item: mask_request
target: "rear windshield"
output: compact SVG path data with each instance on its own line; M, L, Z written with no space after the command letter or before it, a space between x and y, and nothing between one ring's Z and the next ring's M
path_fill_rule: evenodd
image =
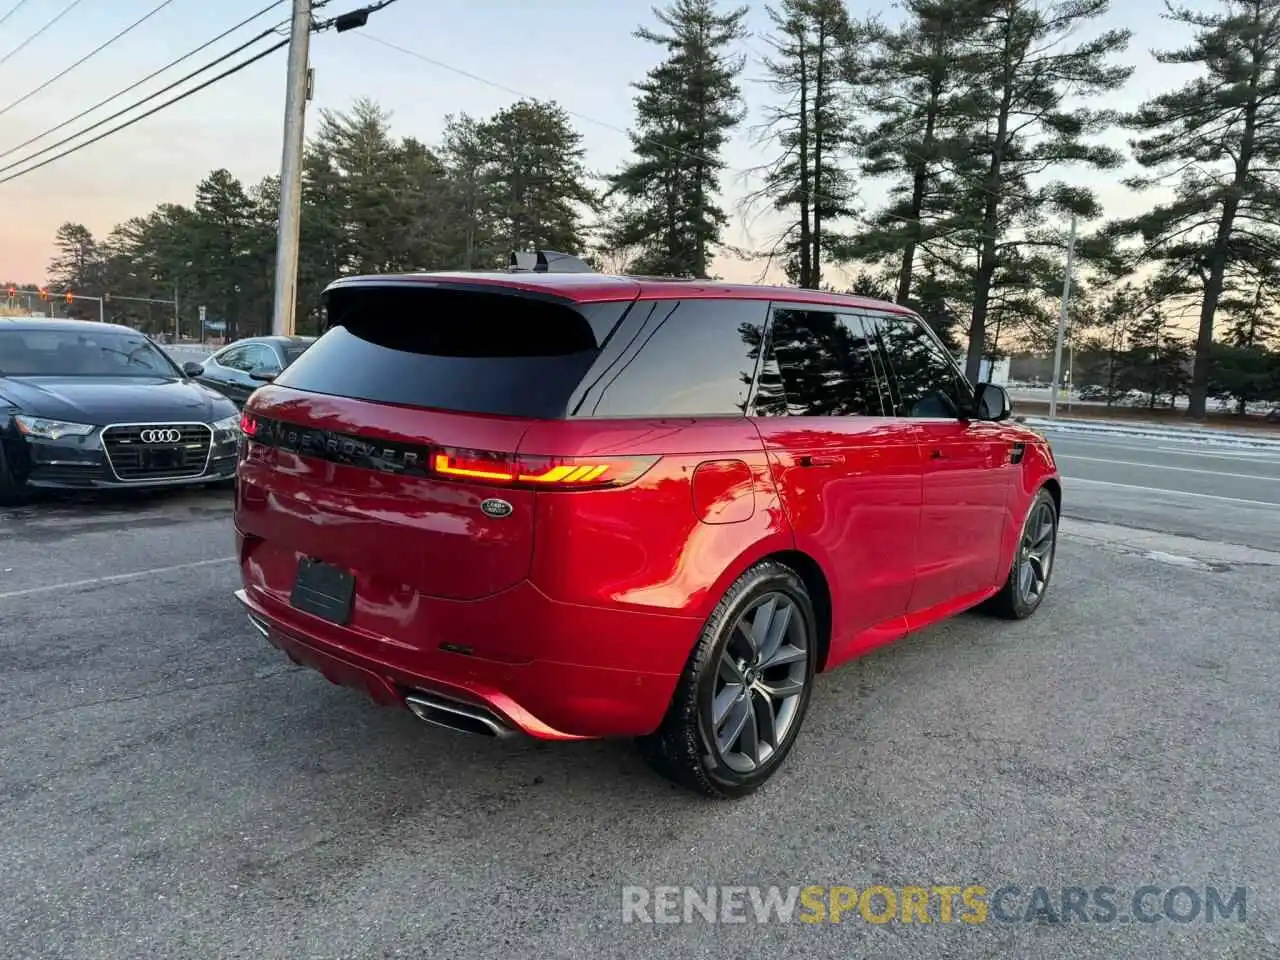
M628 304L624 303L595 304L579 307L513 293L407 286L338 288L327 297L328 330L277 378L276 383L295 389L377 402L474 413L544 418L564 417L570 397Z

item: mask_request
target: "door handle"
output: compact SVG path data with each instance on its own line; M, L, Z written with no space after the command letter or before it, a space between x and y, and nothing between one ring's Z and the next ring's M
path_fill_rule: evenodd
M934 448L930 454L930 459L934 460L938 460L943 458L943 451L939 448Z
M840 455L831 454L833 455L803 455L798 458L799 465L803 467L826 466L833 466L838 465L844 462L844 457Z

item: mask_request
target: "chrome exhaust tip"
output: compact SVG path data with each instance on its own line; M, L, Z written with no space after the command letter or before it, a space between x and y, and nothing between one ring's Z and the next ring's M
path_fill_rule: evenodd
M512 736L514 731L485 708L462 703L422 692L414 692L405 697L405 704L418 718L429 724L459 732L497 738Z

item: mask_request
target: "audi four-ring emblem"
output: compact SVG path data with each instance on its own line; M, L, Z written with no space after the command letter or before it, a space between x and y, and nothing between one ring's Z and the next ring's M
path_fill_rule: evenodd
M179 442L181 438L181 431L177 429L147 429L140 432L140 439L143 443L152 444L171 444Z

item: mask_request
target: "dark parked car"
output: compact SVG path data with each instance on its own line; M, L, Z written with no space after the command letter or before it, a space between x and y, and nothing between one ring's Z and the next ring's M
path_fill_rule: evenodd
M0 318L0 502L12 499L25 488L79 489L159 486L234 481L239 433L237 409L227 398L189 379L165 352L144 335L126 327L91 321Z
M547 740L636 735L657 770L705 794L739 797L767 781L787 756L809 705L814 676L980 603L1009 619L1031 616L1046 597L1054 560L1062 486L1046 439L1010 420L1009 395L997 384L970 384L931 329L908 309L891 303L807 290L568 273L535 272L347 277L326 290L328 332L275 382L256 391L245 407L234 519L243 586L238 594L258 632L296 661L435 725L492 736L521 732Z
M236 341L219 350L201 363L188 363L183 367L202 383L221 392L240 406L252 392L271 380L295 361L314 342L314 338L266 336L247 338Z

